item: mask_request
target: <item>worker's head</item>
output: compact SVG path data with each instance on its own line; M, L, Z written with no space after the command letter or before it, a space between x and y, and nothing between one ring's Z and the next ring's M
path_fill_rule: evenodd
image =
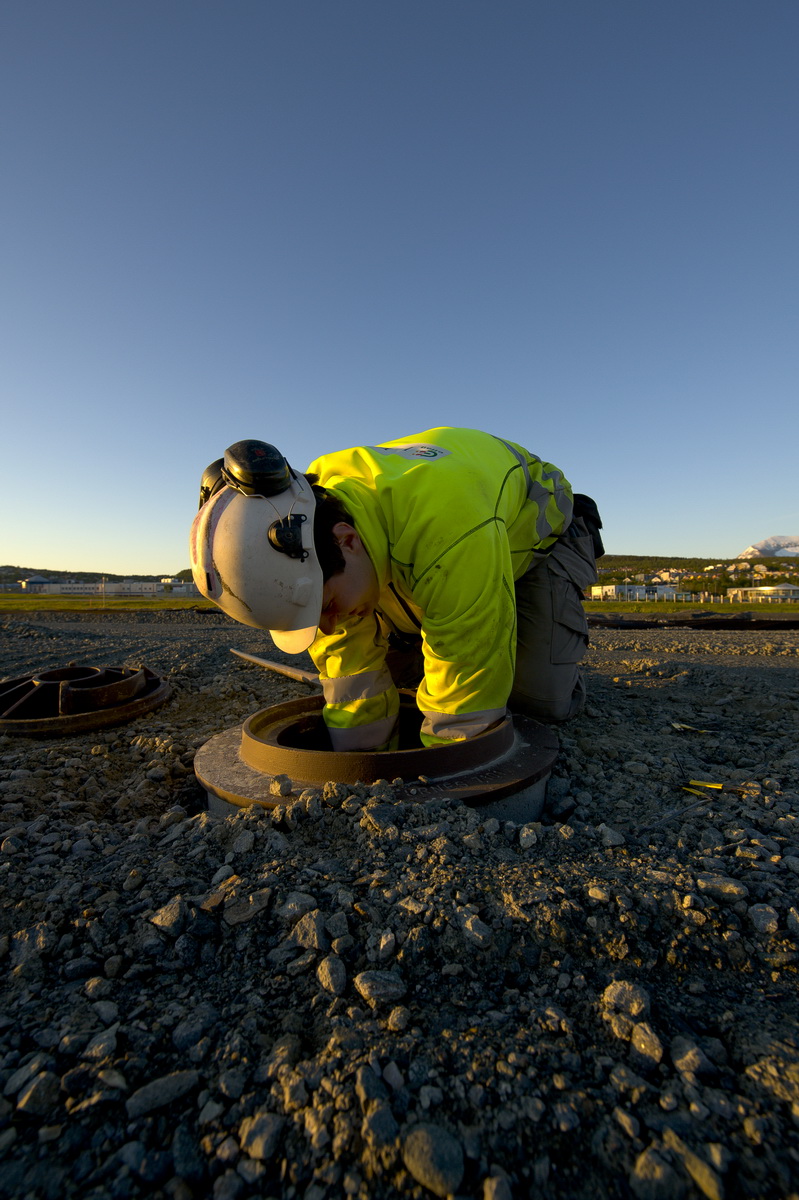
M277 449L265 443L251 440L236 443L203 473L199 510L191 529L190 548L192 574L199 590L238 622L269 630L277 646L290 653L302 653L313 641L319 627L330 633L338 618L352 614L377 598L376 577L366 551L346 512L335 497L315 484L315 478L295 473Z

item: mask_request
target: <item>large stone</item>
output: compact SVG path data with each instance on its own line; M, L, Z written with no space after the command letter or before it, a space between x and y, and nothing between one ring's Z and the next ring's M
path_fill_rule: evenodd
M327 952L331 945L325 927L325 920L319 908L305 914L298 920L285 942L289 945L296 945L308 950Z
M354 977L354 983L359 994L371 1004L386 1003L393 1003L405 995L406 987L401 977L392 972L376 970L367 970Z
M622 980L612 982L606 987L602 995L602 1006L607 1009L621 1011L634 1018L644 1018L649 1014L650 1000L648 993L642 987Z
M663 1136L664 1143L681 1158L686 1170L707 1200L724 1200L724 1188L721 1180L715 1170L703 1159L693 1152L669 1126L664 1129Z
M43 1071L32 1079L28 1085L19 1093L17 1100L17 1110L28 1115L43 1117L50 1113L58 1103L61 1089L59 1077L50 1071Z
M150 919L153 925L172 938L178 937L183 931L189 912L187 902L180 896L176 896L155 913Z
M647 1022L639 1022L633 1026L630 1040L632 1050L636 1064L642 1067L655 1068L660 1062L663 1055L663 1045L655 1032Z
M225 903L223 918L227 925L233 926L248 922L266 910L269 904L272 893L272 888L262 888L243 898L228 898Z
M720 902L732 904L747 897L749 893L747 886L739 881L718 873L705 872L697 874L696 881L698 890L703 893Z
M697 1043L693 1039L677 1034L672 1040L670 1046L670 1052L673 1064L680 1073L690 1078L695 1077L712 1078L718 1073L716 1067Z
M386 1102L377 1101L362 1122L361 1133L364 1140L370 1145L377 1148L389 1145L397 1138L399 1131L397 1124L390 1107Z
M215 1007L207 1002L201 1002L193 1010L188 1017L179 1023L175 1028L172 1035L173 1044L180 1051L186 1051L197 1044L205 1032L219 1020L219 1014Z
M133 1119L143 1116L178 1100L198 1084L199 1078L197 1071L190 1070L171 1073L154 1080L135 1091L126 1102L126 1107L129 1118Z
M316 974L321 987L325 990L336 996L342 995L346 987L347 979L346 967L341 958L335 954L329 954L319 963Z
M685 1183L664 1158L650 1147L642 1152L637 1158L629 1178L630 1187L638 1200L681 1200L686 1191Z
M444 1128L433 1124L421 1124L413 1127L404 1139L402 1154L405 1165L413 1177L436 1195L444 1197L454 1193L458 1190L464 1174L464 1157L460 1142Z
M285 1122L283 1118L273 1113L263 1110L243 1120L239 1126L239 1140L242 1150L251 1158L261 1161L268 1161L275 1154Z

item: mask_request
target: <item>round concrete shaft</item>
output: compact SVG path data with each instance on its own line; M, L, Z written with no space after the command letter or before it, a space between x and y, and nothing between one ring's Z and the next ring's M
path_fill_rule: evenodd
M351 784L400 779L415 787L419 798L447 795L480 805L527 790L527 797L516 807L529 814L542 807L546 781L558 751L558 739L551 729L522 716L508 717L492 730L467 740L442 746L383 752L337 753L331 750L321 716L323 697L311 696L262 710L240 726L215 736L202 746L195 757L195 774L209 795L241 807L257 803L271 808L281 800L269 792L275 775L288 775L296 792L308 787L320 787L329 780ZM401 724L409 741L422 720L411 696L402 696Z

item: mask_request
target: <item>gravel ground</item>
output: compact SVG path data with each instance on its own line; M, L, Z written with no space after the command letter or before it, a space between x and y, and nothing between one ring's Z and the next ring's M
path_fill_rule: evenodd
M0 736L0 953L4 969L0 1027L0 1194L16 1197L303 1197L425 1197L677 1200L694 1197L796 1198L799 1193L799 739L797 735L797 632L597 631L588 660L590 707L564 731L544 822L518 828L446 799L428 802L391 783L286 795L273 813L243 811L224 820L209 818L191 769L195 747L256 709L308 690L229 655L231 646L279 659L267 636L212 614L31 614L2 621L0 670L7 679L73 661L101 666L141 662L170 678L175 692L166 706L127 726L52 741ZM692 778L725 784L707 801L680 789Z

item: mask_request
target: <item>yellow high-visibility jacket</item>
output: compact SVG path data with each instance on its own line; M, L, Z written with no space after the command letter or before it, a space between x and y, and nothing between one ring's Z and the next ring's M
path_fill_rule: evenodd
M472 429L441 427L377 446L357 447L319 457L308 468L345 506L377 573L381 596L375 614L343 620L331 635L319 634L309 650L320 675L325 697L324 717L336 749L378 749L388 745L398 713L398 695L384 660L390 631L421 635L426 672L416 699L423 716L421 739L426 746L477 735L503 716L514 678L516 642L515 581L529 568L534 556L544 554L572 520L572 489L560 471L514 443Z

